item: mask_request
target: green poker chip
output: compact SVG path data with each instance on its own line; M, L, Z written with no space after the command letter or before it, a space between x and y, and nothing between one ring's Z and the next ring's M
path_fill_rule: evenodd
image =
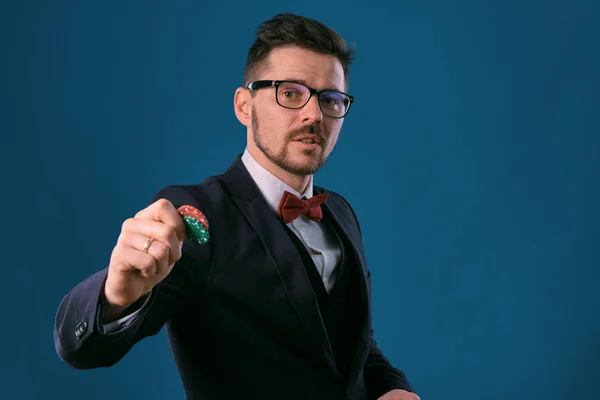
M201 244L206 244L209 240L209 233L205 226L201 222L195 218L188 216L182 216L183 220L186 226L187 234L188 238Z

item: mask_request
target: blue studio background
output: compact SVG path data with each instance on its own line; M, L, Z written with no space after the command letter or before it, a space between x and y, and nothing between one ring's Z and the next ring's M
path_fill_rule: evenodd
M257 25L279 12L296 12L328 23L358 48L349 90L357 99L345 123L339 144L315 182L346 195L359 215L373 277L374 325L377 341L395 365L404 370L423 399L600 399L600 347L600 101L600 4L596 1L311 1L214 2L186 1L3 1L0 16L2 117L0 122L3 218L3 258L0 399L83 398L88 400L184 398L184 393L163 332L138 344L121 362L109 369L77 371L62 363L54 351L52 332L58 302L75 284L107 264L123 220L136 214L163 185L197 182L224 171L245 146L245 131L233 114L233 94L242 79L245 58ZM383 194L376 207L370 205L373 189Z

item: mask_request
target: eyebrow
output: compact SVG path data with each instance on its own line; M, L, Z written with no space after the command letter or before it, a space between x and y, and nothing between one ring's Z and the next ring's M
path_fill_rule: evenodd
M289 81L297 83L310 87L305 80L301 79L291 78L285 78L280 80ZM331 91L342 92L343 94L343 90L341 90L334 88L326 88L321 90L327 90Z

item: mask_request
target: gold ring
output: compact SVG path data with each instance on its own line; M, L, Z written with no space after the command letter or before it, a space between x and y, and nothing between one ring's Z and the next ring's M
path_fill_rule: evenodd
M154 240L155 239L149 238L146 242L143 249L147 254L148 252L148 250L150 246Z

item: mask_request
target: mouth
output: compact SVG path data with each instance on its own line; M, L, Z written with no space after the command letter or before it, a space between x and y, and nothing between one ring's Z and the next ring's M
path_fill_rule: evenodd
M301 142L305 144L321 144L321 140L320 139L317 135L311 134L303 134L305 135L301 135L294 139L294 141Z

